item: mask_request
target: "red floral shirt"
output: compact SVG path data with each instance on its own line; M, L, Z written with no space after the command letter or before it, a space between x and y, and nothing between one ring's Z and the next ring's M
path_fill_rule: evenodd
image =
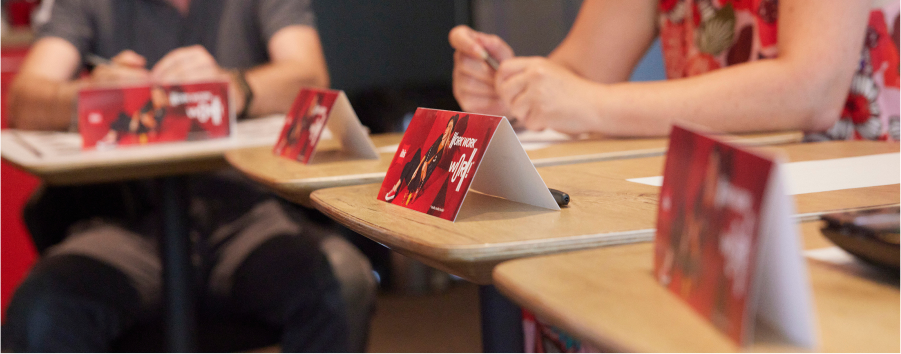
M671 79L698 75L723 67L760 59L777 57L778 0L660 0L659 26L667 76ZM826 132L807 133L807 140L831 140L862 139L899 141L899 135L899 52L899 2L892 1L871 11L859 65L854 75L847 100L839 121Z

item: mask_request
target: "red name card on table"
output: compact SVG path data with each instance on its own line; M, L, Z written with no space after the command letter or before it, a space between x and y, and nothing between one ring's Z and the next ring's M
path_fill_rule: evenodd
M222 138L231 136L235 119L233 111L230 107L227 82L203 82L163 85L150 84L122 87L88 87L80 90L78 96L78 126L84 148L111 148L123 145L136 145L154 143Z
M809 283L796 226L792 219L794 207L786 193L779 162L675 125L672 132L661 189L655 246L654 270L659 282L680 297L714 325L740 345L747 345L753 338L755 326L763 324L775 331L785 342L805 348L813 348L815 341Z
M520 143L507 119L503 117L419 108L415 113L394 157L378 194L378 199L454 222L468 191L472 189L482 193L553 210L560 209Z
M306 164L314 162L313 157L321 137L326 127L340 141L343 152L350 157L373 159L378 159L379 155L366 130L360 122L343 91L304 88L299 93L286 117L285 125L273 150L274 154L296 160Z

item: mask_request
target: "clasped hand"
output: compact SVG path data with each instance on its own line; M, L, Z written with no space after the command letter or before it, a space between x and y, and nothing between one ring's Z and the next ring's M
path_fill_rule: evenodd
M449 38L451 45L455 48L453 80L454 94L464 111L488 114L503 115L516 119L521 125L530 130L553 129L562 132L575 134L594 130L599 110L595 107L601 95L602 86L580 77L564 66L542 57L515 57L512 49L499 37L475 31L465 26L458 26L451 31ZM501 64L496 72L484 61L489 54Z

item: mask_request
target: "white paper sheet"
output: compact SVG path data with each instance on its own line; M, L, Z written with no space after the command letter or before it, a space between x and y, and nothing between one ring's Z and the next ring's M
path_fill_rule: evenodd
M182 156L188 154L199 154L220 153L229 149L273 145L284 124L284 115L274 115L239 122L236 126L234 137L228 138L196 141L127 146L109 150L81 150L82 141L78 133L27 131L9 129L2 131L0 143L4 157L24 166L39 167L100 163L114 163L124 161L136 161L144 159L156 159L167 156Z
M856 262L854 256L838 247L832 246L834 247L829 247L803 251L804 256L813 259L837 265L848 265Z
M789 195L794 195L848 189L897 184L901 183L901 153L887 153L874 155L822 160L795 162L784 164L785 178ZM648 177L628 179L627 181L655 186L662 186L663 176Z

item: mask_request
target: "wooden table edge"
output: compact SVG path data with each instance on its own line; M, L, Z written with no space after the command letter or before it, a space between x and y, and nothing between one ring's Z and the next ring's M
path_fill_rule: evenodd
M633 352L629 346L625 345L612 337L586 330L573 321L568 320L567 317L552 309L548 306L532 306L527 309L537 317L552 323L556 326L584 342L589 343L597 349L604 352ZM506 277L501 267L506 264L518 261L516 260L512 260L499 264L491 271L493 284L498 290L502 294L517 304L530 304L539 303L538 299L518 291L510 290L516 286L511 284L511 280ZM588 339L599 339L598 341Z

